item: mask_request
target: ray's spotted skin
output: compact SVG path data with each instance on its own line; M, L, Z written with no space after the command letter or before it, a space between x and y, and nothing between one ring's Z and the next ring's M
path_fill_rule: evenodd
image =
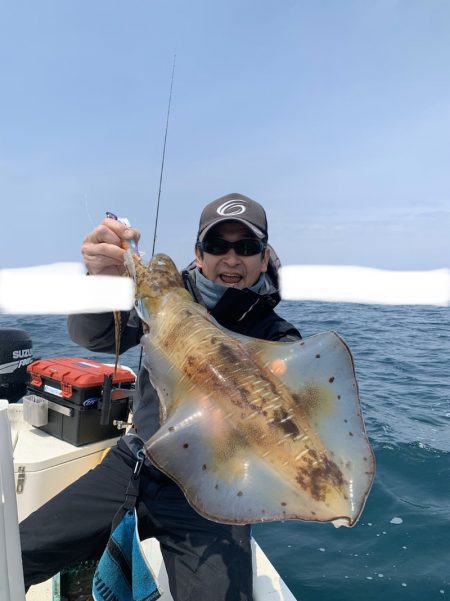
M160 398L161 428L144 446L151 461L180 485L189 501L198 512L210 519L227 523L248 523L284 519L332 521L339 525L353 525L361 513L374 477L374 457L364 429L352 357L346 344L336 333L328 332L301 341L278 343L251 339L225 330L212 319L204 308L192 301L172 260L165 255L155 255L146 267L137 255L128 248L125 263L136 284L136 299L138 312L150 330L143 338L146 367Z

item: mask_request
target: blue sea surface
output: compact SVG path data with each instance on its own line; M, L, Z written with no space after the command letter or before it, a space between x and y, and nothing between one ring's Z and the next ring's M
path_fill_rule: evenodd
M282 302L278 312L296 325L304 337L328 330L335 330L346 340L353 354L367 431L376 456L377 470L374 484L359 522L352 528L335 528L331 525L294 521L278 522L253 526L253 534L299 601L430 601L450 599L450 309L435 307L397 307L351 304ZM78 356L111 362L113 356L89 352L74 344L66 333L65 318L58 316L0 316L0 327L17 327L25 329L32 337L35 357ZM122 355L121 362L137 370L140 349L135 348Z

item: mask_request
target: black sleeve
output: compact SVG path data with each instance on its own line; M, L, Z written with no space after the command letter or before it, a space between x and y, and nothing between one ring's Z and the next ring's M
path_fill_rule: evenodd
M272 321L270 325L266 334L266 339L273 341L293 342L302 338L300 332L296 329L294 325L280 317L281 316L276 315L276 319Z
M92 351L98 352L115 353L115 326L113 313L103 313L101 314L87 314L69 315L67 324L69 335L74 342ZM143 333L142 326L136 313L133 309L131 312L121 312L121 327L120 348L119 352L122 353L138 344Z
M293 342L301 339L302 338L299 331L290 324L287 325L291 325L291 328L284 332L282 336L273 338L270 340L276 341L289 342Z

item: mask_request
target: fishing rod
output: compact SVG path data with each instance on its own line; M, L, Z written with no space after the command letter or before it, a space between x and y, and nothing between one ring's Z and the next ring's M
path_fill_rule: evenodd
M160 174L155 221L152 251L152 256L154 255L157 233L158 220L162 185L167 139L171 104L173 86L176 58L176 53L173 58L172 72L171 79L169 96L164 139L162 156ZM138 370L140 371L143 357L143 348L141 344Z
M166 120L165 133L163 147L161 166L158 192L156 213L155 222L153 242L152 253L152 257L154 254L156 241L159 212L161 192L163 175L165 158L166 146L170 113L172 94L174 77L176 58L175 54L173 60L172 73L171 80L167 113Z

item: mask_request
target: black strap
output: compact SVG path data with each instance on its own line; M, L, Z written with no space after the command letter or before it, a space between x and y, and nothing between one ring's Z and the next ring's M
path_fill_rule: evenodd
M145 459L145 454L142 448L136 452L136 462L125 493L125 498L124 502L115 515L112 521L112 527L111 531L114 531L124 514L129 511L133 511L137 507L139 495L139 487L140 475Z
M139 486L140 474L143 464L145 460L145 454L142 448L137 453L137 457L135 466L131 477L129 481L125 495L125 501L123 505L124 510L128 511L136 507L139 494Z

